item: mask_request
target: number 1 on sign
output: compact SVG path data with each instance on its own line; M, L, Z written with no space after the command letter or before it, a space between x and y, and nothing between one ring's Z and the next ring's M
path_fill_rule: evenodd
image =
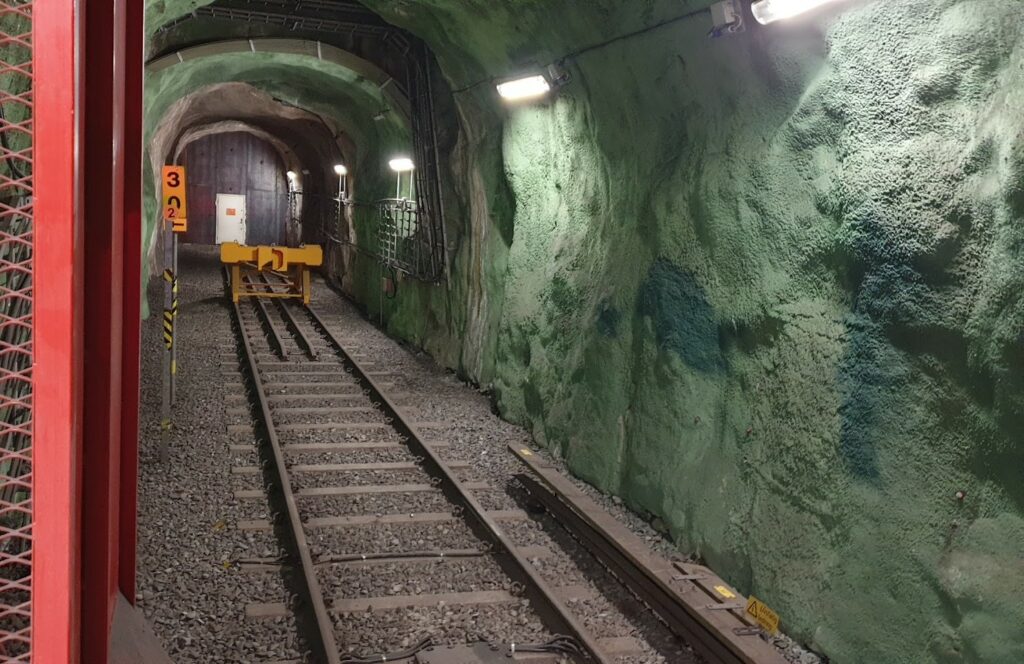
M173 231L177 233L187 232L187 218L186 180L184 167L176 166L164 166L162 176L162 185L164 217L164 221L172 224Z

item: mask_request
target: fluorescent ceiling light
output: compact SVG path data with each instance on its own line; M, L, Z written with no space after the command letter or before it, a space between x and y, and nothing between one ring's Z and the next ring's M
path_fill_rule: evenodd
M344 165L339 164L334 166L334 170L336 174L340 176L344 176L348 174L348 168Z
M547 94L551 89L551 85L547 79L541 75L536 75L523 78L507 81L497 85L497 91L502 98L511 101L523 100L536 98Z
M836 1L834 0L757 0L751 7L754 18L761 24L766 25L781 20L793 17L821 6Z
M402 157L393 159L389 162L390 167L393 171L401 173L404 172L408 172L414 170L414 163L411 158Z

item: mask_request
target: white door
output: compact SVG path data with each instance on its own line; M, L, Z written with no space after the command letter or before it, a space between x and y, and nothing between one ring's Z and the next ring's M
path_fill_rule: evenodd
M246 199L244 195L224 194L218 193L216 197L216 240L217 244L233 242L244 245L246 240Z

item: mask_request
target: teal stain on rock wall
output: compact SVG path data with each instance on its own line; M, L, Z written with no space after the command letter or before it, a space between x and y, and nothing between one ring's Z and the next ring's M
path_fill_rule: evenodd
M641 287L638 300L641 314L652 318L658 342L661 346L677 354L691 367L703 372L718 372L726 369L720 346L717 321L706 294L692 274L681 270L668 261L659 260L654 263Z

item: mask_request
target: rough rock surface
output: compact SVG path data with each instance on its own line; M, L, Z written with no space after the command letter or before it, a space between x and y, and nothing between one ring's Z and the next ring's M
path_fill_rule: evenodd
M577 473L665 522L683 550L699 553L744 591L760 595L781 612L789 630L841 662L1018 662L1023 660L1024 446L1019 435L1024 419L1024 4L1018 0L850 0L803 18L720 40L706 40L706 14L569 58L573 82L550 102L503 111L488 83L532 58L541 64L707 2L592 0L584 11L572 0L370 0L366 4L429 40L456 93L460 141L450 152L453 263L449 290L402 284L394 301L356 293L392 332L417 343L465 375L495 389L502 414L531 428L537 440L562 453ZM151 15L171 19L196 3L165 1ZM359 283L375 284L380 275L366 262Z

